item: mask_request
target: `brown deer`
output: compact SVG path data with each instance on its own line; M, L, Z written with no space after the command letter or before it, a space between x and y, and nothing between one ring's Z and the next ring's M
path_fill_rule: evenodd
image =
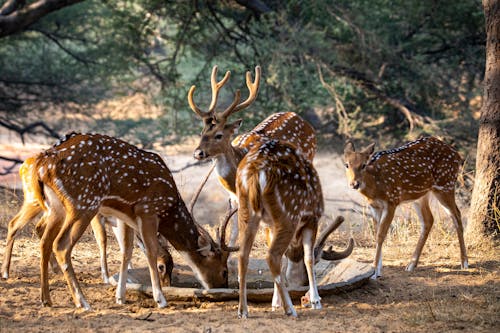
M51 306L48 282L48 260L53 249L58 263L62 270L76 306L90 309L77 280L71 262L72 249L94 216L99 213L105 216L114 216L125 222L125 252L122 259L116 297L118 303L125 303L125 284L128 264L131 256L133 231L138 232L144 242L150 273L154 299L159 307L166 307L166 301L161 291L156 261L158 250L158 233L166 238L185 258L205 288L227 287L228 280L227 261L230 249L225 246L225 240L221 238L221 244L217 244L204 229L193 221L178 191L171 173L159 155L142 150L116 138L97 134L72 134L60 143L38 155L32 170L31 184L38 202L46 211L46 227L41 240L41 298L43 305Z
M316 150L316 139L314 127L293 112L283 112L272 114L249 132L232 139L237 132L243 120L239 119L233 122L229 122L229 117L233 114L250 106L257 97L261 76L261 70L258 65L255 69L255 81L250 72L246 72L246 84L250 94L247 99L240 103L240 90L236 91L233 102L223 112L215 112L220 89L227 83L230 77L230 71L226 73L221 81L217 80L217 66L213 66L211 77L212 99L207 111L202 111L194 101L194 93L196 86L191 87L188 94L188 101L191 108L202 120L204 125L201 134L200 142L193 155L197 160L214 159L219 181L229 194L233 205L237 205L236 192L236 174L238 166L244 157L251 148L275 139L294 145L297 153L301 154L312 163ZM307 279L302 251L292 256L288 256L289 262L287 273L287 281L293 285L302 284ZM346 250L340 253L331 250L322 257L331 260L337 260L349 256L352 252L352 243ZM232 233L229 244L234 245L238 230L233 223ZM273 298L273 309L280 306L276 292ZM315 251L319 254L324 245L324 240L321 247L315 247ZM329 233L325 235L325 241L327 236L336 229L330 229ZM192 202L191 207L195 204Z
M236 91L233 103L222 112L215 112L220 89L228 82L231 74L228 70L221 81L217 81L217 66L214 65L211 76L212 99L208 111L202 111L194 101L194 93L196 86L191 87L188 94L188 101L191 108L203 121L204 126L202 130L200 142L193 155L198 160L214 159L219 181L229 194L233 205L237 205L235 197L235 178L237 167L249 148L271 139L277 139L290 142L300 148L300 150L308 159L312 160L316 151L316 140L314 128L294 112L282 112L271 115L249 132L239 136L233 140L234 136L238 131L243 119L238 119L233 122L228 122L229 116L236 112L244 109L251 105L257 96L261 75L260 65L255 68L255 78L253 82L251 72L246 72L246 82L249 92L249 96L245 101L240 103L240 90ZM237 236L236 224L234 222L229 244L233 245Z
M36 158L34 157L29 157L23 163L20 168L19 173L22 184L24 199L20 210L9 222L4 257L1 269L2 278L8 279L9 275L12 252L15 238L18 232L37 217L42 215L35 228L37 234L41 239L45 226L45 215L41 206L36 199L33 190L30 186L31 182L32 171ZM109 272L107 264L107 256L106 252L107 240L105 225L106 220L111 225L119 244L122 255L125 250L123 242L123 222L118 219L111 221L98 214L91 220L91 226L99 248L100 255L101 273L104 283L109 283ZM173 261L167 247L159 247L159 253L157 265L162 286L170 286L173 267ZM51 265L56 272L58 270L57 262L53 256L51 256ZM136 242L144 253L143 242L136 235Z
M304 254L304 263L308 274L310 303L313 309L321 309L320 297L317 288L313 266L315 261L314 248L319 219L323 216L323 200L320 180L311 162L298 153L296 147L289 143L271 140L250 149L239 165L236 178L236 191L239 203L238 218L239 240L240 249L238 267L238 275L240 287L238 317L247 319L248 315L246 280L249 256L261 219L270 227L273 236L268 251L267 260L275 285L275 292L279 294L282 301L284 310L287 315L297 316L284 282L285 277L281 273L281 264L283 255L287 250L302 247Z
M367 200L372 211L374 224L376 232L376 252L374 261L375 273L374 278L381 276L382 264L382 246L389 228L394 216L395 209L400 203L408 201L416 201L415 207L422 224L421 234L411 261L407 267L406 271L413 271L417 265L422 250L434 222L429 203L431 193L435 196L452 218L457 234L460 246L462 270L469 267L463 235L463 229L460 212L455 201L455 185L462 160L457 151L447 144L434 137L425 137L393 149L379 152L373 155L374 149L374 142L357 153L351 140L347 142L344 149L344 158L348 183L350 187L360 192Z

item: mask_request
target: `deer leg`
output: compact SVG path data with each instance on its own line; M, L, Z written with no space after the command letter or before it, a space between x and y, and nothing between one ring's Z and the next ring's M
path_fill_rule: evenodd
M82 308L86 310L92 309L86 300L80 287L73 268L71 260L71 254L73 248L90 223L91 219L96 215L97 211L87 211L77 215L72 212L66 214L65 221L54 242L53 247L54 253L64 275L73 298L74 303L77 308Z
M99 248L100 257L101 275L104 283L109 284L109 272L107 262L107 255L106 251L107 243L107 239L105 227L105 217L99 214L98 214L91 219L91 225L93 232L95 238Z
M420 221L421 225L421 231L419 239L411 261L406 268L406 270L411 272L417 267L420 256L434 222L434 220L429 204L429 195L425 195L416 202L414 206Z
M44 233L46 226L47 226L45 214L44 214L35 226L35 231L40 239L41 239ZM54 255L54 253L52 253L49 259L49 263L53 273L56 274L60 273L59 265L58 264L56 259Z
M272 300L272 311L275 311L282 307L283 304L281 299L280 294L276 285L274 285L273 295ZM267 243L268 248L270 248L272 243L273 238L273 234L272 229L266 226L265 230L266 245ZM288 266L288 259L287 262L287 268Z
M453 221L457 234L460 246L461 256L461 269L468 269L468 258L467 256L463 233L463 226L461 218L461 214L456 204L454 191L449 192L434 192L436 197L447 212L451 217Z
M126 246L124 242L125 237L124 232L125 232L125 228L124 226L125 222L115 217L110 217L114 221L110 223L111 227L119 246L120 252L123 256L126 251ZM135 238L136 242L136 243L143 253L145 253L145 250L144 245L141 239L135 234L134 240ZM128 265L128 269L132 269L133 268L131 262L129 261Z
M282 259L285 252L293 236L293 231L288 228L277 228L275 223L273 233L274 237L273 238L268 253L267 260L270 271L274 281L274 288L278 290L279 295L282 301L284 310L286 315L290 315L297 318L297 314L292 303L290 296L284 282L285 279L281 269Z
M320 300L321 300L317 287L316 278L314 270L314 264L315 260L314 255L314 249L315 237L316 230L312 230L308 228L304 228L302 234L302 240L304 252L304 263L306 267L309 283L309 295L310 303L313 309L320 309L322 308Z
M58 234L61 228L61 226L64 220L64 210L61 203L56 199L54 200L55 195L53 191L47 188L46 193L53 200L47 214L37 225L37 229L39 232L43 232L40 243L40 276L41 300L43 306L52 306L50 298L48 275L48 268L49 260L52 254L52 248L54 241ZM40 228L46 226L42 229Z
M136 212L141 237L144 243L146 256L147 257L153 292L153 297L159 308L164 308L168 304L162 292L158 269L157 268L158 246L157 229L158 231L158 219L156 215L147 214L145 213L141 214Z
M238 220L239 242L240 248L239 252L238 269L239 295L238 318L248 318L247 290L246 283L246 276L248 268L249 256L258 228L260 220L260 218L256 216L249 217L247 208L244 206L240 206L238 213Z
M121 250L122 258L120 268L119 278L115 296L117 304L126 304L126 284L128 272L129 263L131 259L133 250L133 241L134 233L133 229L126 225L124 222L120 221L116 227L120 231L115 235L119 238L119 242L123 248Z
M20 211L9 221L8 225L8 229L6 241L6 245L5 249L3 262L1 270L1 274L2 278L6 279L9 277L10 265L12 253L15 237L18 231L25 227L28 223L38 215L42 210L37 204L29 203L24 202L22 206Z
M232 225L231 232L229 240L229 245L230 247L234 247L236 243L238 236L238 216L235 214L232 219ZM232 211L233 207L233 206L237 208L238 204L237 198L232 198L232 196L229 200L229 211Z
M375 273L372 277L372 279L382 276L382 246L387 234L390 225L394 216L395 206L387 204L382 210L380 217L380 221L378 224L376 240L376 252L373 265L375 269Z

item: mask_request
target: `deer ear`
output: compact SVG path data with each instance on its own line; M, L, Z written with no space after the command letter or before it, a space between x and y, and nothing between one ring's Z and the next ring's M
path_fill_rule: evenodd
M363 150L362 153L365 153L370 155L373 154L375 145L375 143L372 143Z
M198 251L201 252L199 253L206 257L212 256L215 254L214 253L211 248L211 244L209 240L208 240L202 235L201 234L198 238L198 245L199 247Z
M347 140L344 147L344 154L351 153L355 152L355 148L353 142L351 140Z
M237 120L225 126L226 129L230 129L233 133L235 135L237 134L239 129L241 125L243 120L241 119L237 119Z

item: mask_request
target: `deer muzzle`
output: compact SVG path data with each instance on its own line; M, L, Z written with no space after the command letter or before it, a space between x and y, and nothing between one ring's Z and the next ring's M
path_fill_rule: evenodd
M208 156L204 151L198 148L194 151L193 156L195 159L200 160L206 159Z

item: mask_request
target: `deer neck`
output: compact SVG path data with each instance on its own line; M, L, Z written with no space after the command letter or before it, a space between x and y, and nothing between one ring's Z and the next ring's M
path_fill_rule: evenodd
M383 176L379 170L377 164L372 164L373 167L369 169L367 168L363 174L363 178L365 185L360 191L361 194L370 200L379 199L377 200L383 199L382 200L386 201L387 197L387 193L391 190L387 188L386 183L380 181L381 177Z
M218 176L219 181L226 190L232 193L236 193L235 185L236 173L238 166L240 162L243 158L247 150L241 148L235 147L231 145L227 152L225 154L221 154L215 157L216 169Z
M213 243L212 239L204 229L194 221L185 204L180 198L176 208L162 216L158 228L159 233L167 239L171 244L186 260L193 270L194 272L198 272L198 268L203 267L203 256L201 253L199 242L199 237L202 236L209 238L210 242ZM200 281L204 283L198 274L197 274Z

